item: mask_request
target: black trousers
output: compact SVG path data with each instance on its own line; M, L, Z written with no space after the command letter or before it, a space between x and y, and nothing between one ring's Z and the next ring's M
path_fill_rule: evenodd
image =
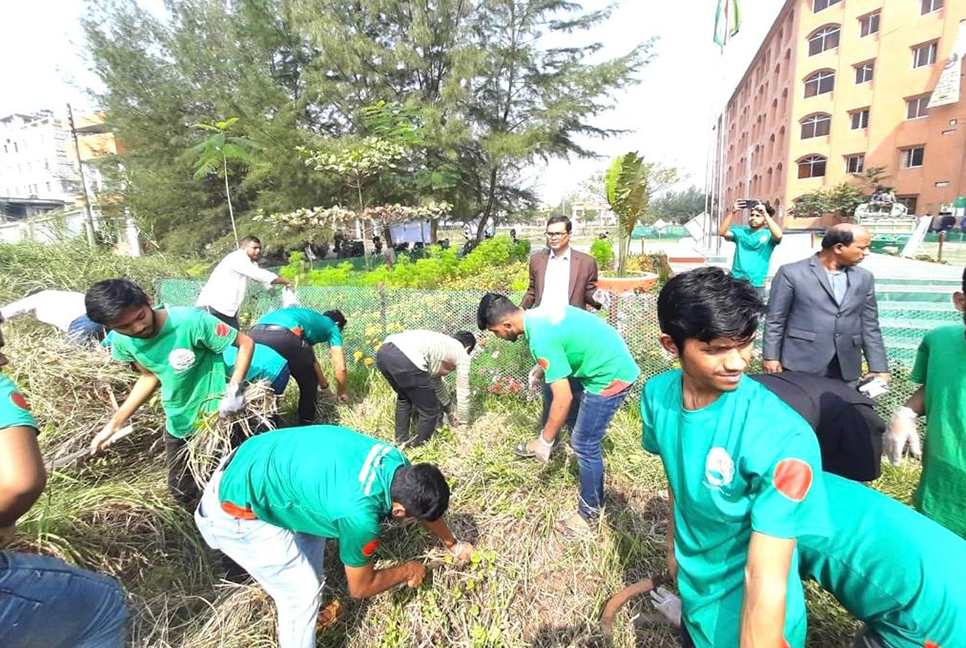
M201 308L221 321L238 330L240 330L239 322L237 315L231 316L226 315L209 306Z
M395 418L395 436L397 444L407 443L411 446L417 446L426 442L436 429L442 409L429 373L418 368L393 343L385 343L379 347L376 356L376 365L397 395ZM416 433L414 437L410 437L410 423L414 407L416 414Z
M192 513L200 500L201 492L198 485L188 468L188 461L187 440L175 437L165 430L164 434L165 460L168 472L167 481L169 493L185 509Z
M314 368L316 360L312 347L293 332L280 328L267 328L255 325L248 334L256 343L267 345L286 359L291 375L299 387L299 402L298 407L299 425L309 425L315 423L317 414L318 378Z

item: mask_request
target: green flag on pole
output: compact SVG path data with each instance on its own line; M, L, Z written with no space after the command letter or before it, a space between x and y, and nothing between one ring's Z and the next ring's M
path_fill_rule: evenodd
M738 0L719 0L718 3L715 21L714 40L719 46L724 47L730 38L732 37L739 31L741 18L739 4Z

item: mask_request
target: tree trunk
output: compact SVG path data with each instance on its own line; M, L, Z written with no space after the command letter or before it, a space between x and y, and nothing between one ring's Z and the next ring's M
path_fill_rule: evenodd
M225 183L226 192L232 229L235 241L236 247L239 245L239 241L234 216L230 192L228 175L227 164L227 159L223 154L223 164Z

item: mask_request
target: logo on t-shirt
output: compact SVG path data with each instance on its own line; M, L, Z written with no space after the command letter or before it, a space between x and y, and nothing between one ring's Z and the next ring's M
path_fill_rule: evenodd
M767 243L770 238L770 234L764 233L760 236L759 241L762 245L763 244Z
M231 329L227 324L223 323L219 323L215 328L215 332L218 337L225 337L229 334Z
M168 357L169 365L178 373L182 372L192 367L196 361L195 353L191 349L181 348L172 350Z
M710 449L706 458L705 471L705 485L709 488L716 490L729 485L733 481L735 469L733 460L727 451L722 447L714 447Z
M378 539L374 539L363 546L362 551L363 555L368 558L372 556L378 548L379 544Z
M775 466L773 482L776 488L782 495L796 502L802 501L809 491L812 483L812 470L810 464L798 459L784 459Z
M549 361L545 358L539 358L537 359L537 363L545 372L549 367Z
M14 392L10 395L10 399L13 405L23 410L27 411L31 410L27 402L20 392Z

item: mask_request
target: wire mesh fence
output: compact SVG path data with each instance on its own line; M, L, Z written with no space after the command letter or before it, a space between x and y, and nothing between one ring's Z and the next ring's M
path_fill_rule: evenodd
M473 291L341 286L305 286L297 289L301 306L319 310L340 309L348 319L343 335L346 359L350 367L372 367L377 348L388 335L408 329L425 329L451 333L462 330L478 333L476 314L481 293ZM917 388L908 378L919 343L927 331L937 326L960 322L962 316L946 304L927 304L885 299L879 301L880 319L893 378L888 393L878 398L880 414L886 418ZM619 331L643 373L634 390L638 392L648 378L677 366L672 358L658 344L659 328L656 308L657 292L645 293L598 293L604 306L600 315ZM472 387L493 393L526 394L527 375L533 364L525 340L510 343L487 334L473 361ZM159 302L174 306L192 306L205 282L196 280L164 279L156 285ZM261 315L282 306L280 290L264 291L253 289L239 315L243 328L252 325ZM760 334L749 373L761 371ZM511 299L518 302L523 294L510 294Z

